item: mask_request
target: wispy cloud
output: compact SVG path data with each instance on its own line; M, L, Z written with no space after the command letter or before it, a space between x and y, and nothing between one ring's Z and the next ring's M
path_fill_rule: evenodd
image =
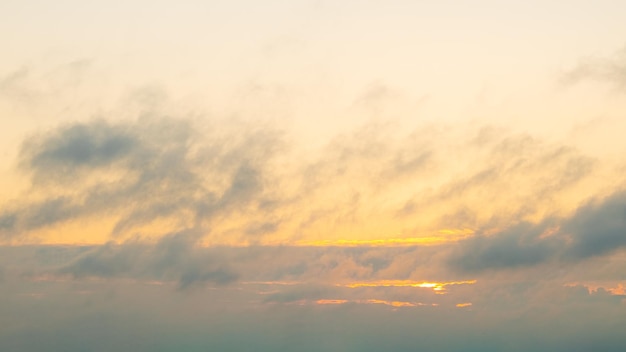
M622 49L609 57L589 57L582 60L579 64L562 75L561 80L564 84L575 84L587 80L594 80L606 82L611 84L618 90L623 91L626 87L626 49Z
M2 234L6 237L22 236L29 231L71 220L103 214L118 216L111 235L123 235L138 227L148 225L159 219L175 219L174 230L207 228L209 220L216 215L239 211L262 201L266 176L266 164L280 144L280 136L273 130L238 130L238 136L199 136L189 121L170 119L146 118L132 123L113 124L100 120L63 126L56 130L33 137L24 143L21 152L20 166L32 179L30 201L19 203L4 211L1 216Z

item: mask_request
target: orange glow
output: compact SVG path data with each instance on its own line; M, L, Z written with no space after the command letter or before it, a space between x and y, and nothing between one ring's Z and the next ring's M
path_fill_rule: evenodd
M458 308L462 308L471 307L472 305L473 304L468 302L466 303L462 303L456 304L457 309Z
M474 230L465 228L466 229L442 229L438 231L441 234L447 235L462 236L467 236L472 235L476 232Z
M374 299L368 299L370 300L363 301L363 303L372 304L382 304L391 306L396 307L414 307L422 305L426 305L425 304L419 303L415 303L399 301L390 301Z
M563 286L569 287L582 286L586 288L589 294L596 293L601 289L613 295L618 296L626 296L626 284L618 282L584 283L575 282L573 283L568 283Z
M344 304L349 302L348 300L336 299L321 299L319 300L318 300L314 303L321 305L331 305Z
M626 296L626 286L622 285L623 284L618 284L617 287L608 289L609 292L611 292L611 294L618 296Z
M445 282L422 282L406 280L379 280L381 281L362 282L358 282L337 286L342 286L350 288L371 287L406 287L429 288L436 292L434 293L441 294L445 293L445 287L452 285L474 284L478 281L474 280L461 281Z
M472 236L474 232L469 229L443 229L437 231L437 235L418 237L396 238L360 239L333 239L292 241L286 240L266 239L260 243L241 239L202 239L197 244L201 247L211 247L222 246L238 248L260 245L267 246L321 247L386 247L431 246L454 243ZM46 239L38 244L57 245L97 245L110 242L108 232L114 225L114 219L108 219L94 220L93 232L91 226L89 231L90 237L88 241L80 237L85 233L84 224L71 222L58 226L63 226L62 232L57 227L40 231L39 237ZM165 220L163 224L151 225L141 229L148 233L153 233L156 241L159 237L157 229L169 228L173 225ZM125 236L112 242L122 243Z
M374 304L385 305L390 306L395 308L408 307L431 306L437 306L437 304L429 304L417 302L396 301L392 301L377 299L355 300L352 301L343 299L321 299L316 301L315 300L315 304L322 305L337 305L349 303L364 304Z
M295 246L311 246L316 247L337 246L358 247L356 246L389 247L412 246L419 245L424 246L445 244L459 241L469 236L474 232L452 232L452 230L441 230L440 233L445 236L414 237L410 238L394 238L386 239L356 240L357 239L350 240L346 239L342 240L321 240L296 242Z
M619 284L618 287L610 289L608 290L614 295L626 295L626 286Z

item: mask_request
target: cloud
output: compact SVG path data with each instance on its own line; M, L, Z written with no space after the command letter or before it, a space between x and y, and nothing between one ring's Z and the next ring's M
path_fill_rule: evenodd
M284 289L278 292L269 295L264 301L268 303L292 303L300 301L315 300L336 296L338 290L332 286L310 285L304 284L306 285L298 285Z
M561 83L570 85L578 83L587 80L594 80L607 82L615 86L616 89L623 90L626 88L626 49L622 49L611 56L606 58L591 57L581 61L576 67L564 73L561 79Z
M33 89L27 82L32 74L32 70L26 67L22 67L1 77L0 78L0 99L23 104L26 103L31 103L38 100L41 96L41 93Z
M261 200L270 201L272 197L264 193L269 175L266 166L280 143L280 134L268 129L242 129L221 135L221 131L200 136L191 121L163 118L142 118L135 122L115 123L99 120L62 126L50 132L34 136L22 144L19 167L31 177L31 200L4 210L0 215L0 230L4 237L12 237L67 221L102 215L118 217L111 235L122 235L160 219L177 219L176 230L205 227L214 215L237 212L256 204L258 208Z
M620 191L603 199L590 201L580 207L571 215L567 217L546 219L538 224L523 222L488 235L479 233L474 237L460 242L448 262L457 270L465 272L478 272L486 270L499 270L533 266L550 262L578 262L594 257L611 254L626 247L626 192Z
M5 241L34 240L48 229L99 219L106 223L112 238L120 240L136 234L155 237L165 234L200 227L219 243L258 242L274 236L286 242L308 240L321 232L330 239L337 239L345 233L369 232L363 236L375 236L373 223L394 222L386 231L411 236L437 231L442 227L474 228L501 225L534 217L547 210L554 200L593 172L596 161L572 147L548 143L532 136L478 126L448 126L428 124L410 131L396 130L392 123L368 122L359 129L338 135L318 149L306 150L278 127L261 123L243 124L235 121L201 120L161 117L151 109L146 115L135 120L118 122L100 119L68 124L30 136L21 146L18 166L31 183L31 188L16 201L0 209L0 235ZM347 230L362 223L364 229Z
M446 294L440 294L428 287L347 287L351 282L375 283L379 280L412 278L420 280L448 275L440 264L447 247L404 248L274 247L199 247L196 242L201 235L192 231L171 234L154 243L133 240L96 246L22 246L0 247L0 266L5 270L5 282L0 285L0 294L6 301L0 308L0 325L11 327L0 331L0 349L30 351L48 347L68 351L85 349L148 350L184 348L192 350L248 350L271 351L297 345L301 351L332 350L351 351L412 350L417 346L446 351L486 351L519 350L557 351L583 350L600 346L608 351L618 351L623 340L620 328L624 322L624 297L602 289L591 291L581 284L563 285L570 273L543 267L533 273L519 276L509 271L505 275L472 273L479 280L473 284L446 285ZM539 232L553 223L543 225L523 224L509 231L526 236L520 243L529 247L542 237ZM608 269L604 264L584 265L591 272ZM319 305L316 300L340 300L347 304ZM391 302L414 302L414 307L395 305ZM462 303L472 303L471 309L455 307ZM508 267L516 270L527 263ZM404 270L391 270L399 264ZM32 339L33 333L42 339Z
M541 140L525 134L504 134L487 141L483 140L479 145L473 145L473 140L468 146L479 159L477 170L472 170L465 176L444 186L439 194L435 195L436 200L452 198L467 193L477 193L494 201L508 195L504 194L483 194L482 190L503 185L506 190L517 186L516 194L510 195L525 197L526 203L539 203L540 198L545 198L561 191L581 180L591 172L595 164L595 160L574 148L561 145L551 145ZM478 134L482 133L482 128Z
M56 99L68 97L76 93L75 88L80 87L85 77L86 73L92 69L93 64L93 60L86 58L54 64L46 70L37 69L30 65L26 65L0 76L0 101L4 100L17 107L31 107L42 103L54 101Z
M471 238L460 243L458 251L452 256L451 263L454 268L466 272L478 272L490 269L511 269L541 264L553 259L553 255L563 243L555 239L549 240L541 239L541 235L548 229L548 224L533 224L524 222L490 236L478 234Z
M526 134L514 134L494 128L464 126L452 131L441 126L428 126L397 136L397 132L378 123L368 124L358 131L335 138L319 150L301 155L286 147L288 137L273 126L204 121L158 117L150 115L133 121L115 122L100 119L66 125L34 135L22 144L19 167L29 178L31 187L22 198L0 210L0 235L7 242L34 241L49 229L62 230L64 225L106 219L110 238L121 243L132 237L154 240L175 233L198 232L204 244L305 243L311 239L342 240L345 233L371 238L397 233L394 237L414 236L446 229L474 229L478 236L460 244L468 249L456 251L449 263L461 272L478 272L495 268L522 268L546 262L554 255L565 258L564 250L554 248L568 242L563 232L568 219L559 213L552 214L555 202L595 170L596 161L572 147L547 142ZM365 265L356 257L349 255L340 267L304 264L308 269L363 276L394 270L408 277L412 270L397 265L387 257L377 258ZM554 226L562 229L553 239L541 235ZM392 226L381 235L378 223ZM495 235L484 235L496 228L502 229ZM456 141L452 136L461 133L466 136ZM575 238L585 239L585 235L576 233ZM89 241L87 232L81 241Z
M88 124L74 124L60 129L48 135L33 138L25 142L21 150L22 167L33 173L34 182L76 182L76 177L95 169L110 167L117 161L126 157L130 157L134 153L140 153L141 144L138 135L129 131L127 126L114 126L102 120L98 120Z
M209 253L198 248L197 241L200 237L199 233L183 232L164 236L155 244L138 241L128 241L122 244L115 244L111 243L96 247L82 254L66 265L54 270L59 275L70 275L77 279L94 277L99 278L122 278L178 282L179 289L185 289L205 283L226 284L233 282L238 278L238 274L228 267L228 263L221 262Z
M267 221L269 222L254 223L249 226L245 231L246 234L254 236L266 234L275 232L278 228L278 222L271 222Z
M572 241L566 254L568 259L579 260L595 256L599 256L613 252L626 246L626 192L622 191L616 193L605 199L592 201L580 207L573 216L564 223L563 230L565 234L569 235Z
M507 228L524 221L535 222L542 218L554 216L564 208L571 206L571 197L566 205L562 200L564 196L583 198L572 202L579 202L590 196L578 191L575 186L589 180L599 166L600 161L571 146L549 142L527 134L511 133L495 127L480 127L465 131L465 136L455 143L444 142L440 145L434 144L432 160L427 173L422 176L425 182L416 177L410 187L402 189L405 199L395 207L395 217L404 221L417 218L431 226L433 232L442 229L468 229ZM446 136L440 135L438 140L445 140Z
M0 284L0 292L6 303L0 306L0 325L8 327L0 331L0 348L4 350L34 351L48 348L67 351L95 350L145 351L158 350L244 350L267 351L283 350L296 345L300 351L411 351L420 348L449 352L464 351L585 351L596 348L608 351L620 351L623 344L624 305L621 297L609 295L604 291L590 292L582 286L563 286L553 281L485 281L463 288L469 290L459 297L456 290L464 286L453 286L447 295L432 295L441 300L439 306L411 307L397 307L381 304L300 305L298 300L337 295L357 301L369 294L376 293L380 302L386 297L383 290L371 291L353 289L329 290L309 285L286 287L284 296L276 295L273 300L241 283L180 292L163 285L149 285L134 281L118 283L99 280L76 280L69 283L49 281L30 282L24 279L13 283L10 289ZM455 304L472 302L471 309L458 309Z

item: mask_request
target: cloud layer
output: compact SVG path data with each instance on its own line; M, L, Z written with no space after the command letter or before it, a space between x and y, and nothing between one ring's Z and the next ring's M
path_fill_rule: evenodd
M64 126L47 134L35 136L24 143L21 152L20 166L31 178L31 200L4 211L1 216L2 232L5 237L22 236L30 231L73 220L98 216L111 216L116 219L110 235L117 236L164 219L171 221L168 226L174 231L207 228L209 220L218 215L236 212L272 199L264 199L266 163L278 147L279 138L274 131L239 130L236 135L225 136L213 135L198 135L189 122L170 119L144 119L135 123L112 124L102 120ZM205 139L205 143L198 143L199 138Z
M549 218L538 224L524 222L490 235L478 234L472 238L461 242L458 251L451 259L451 264L460 270L471 272L492 269L496 270L538 265L548 262L578 262L589 258L606 255L623 249L626 245L626 195L622 190L604 199L591 201L577 209L569 218Z

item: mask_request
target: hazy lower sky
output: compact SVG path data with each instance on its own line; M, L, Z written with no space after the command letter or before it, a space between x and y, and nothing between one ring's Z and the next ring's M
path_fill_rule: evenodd
M622 332L626 319L626 73L626 1L321 1L55 1L0 1L0 303L0 349L11 351L207 351L381 351L623 351L626 341Z

